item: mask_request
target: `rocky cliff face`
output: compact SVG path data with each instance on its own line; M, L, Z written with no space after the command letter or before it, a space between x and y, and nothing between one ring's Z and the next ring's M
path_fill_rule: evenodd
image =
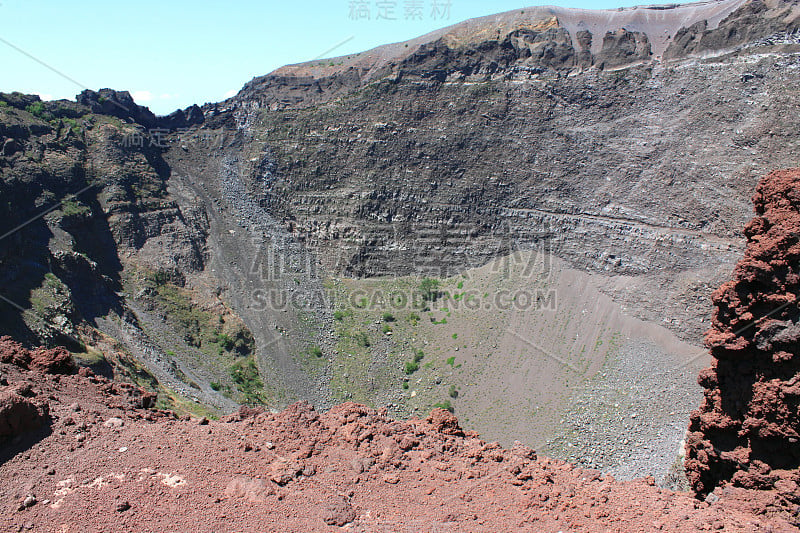
M732 280L721 286L713 295L715 309L712 326L705 336L713 358L712 366L700 374L699 383L705 388L705 399L699 411L692 414L686 464L690 481L697 492L707 494L722 484L761 489L777 488L790 503L797 504L798 470L800 463L800 335L798 300L800 293L800 169L773 172L760 182L753 199L757 216L746 226L747 246L744 257L736 266Z
M557 299L563 318L474 316L469 319L527 339L469 347L484 363L493 349L542 369L542 356L575 382L598 374L624 329L633 369L664 359L642 344L642 325L628 321L631 315L662 328L648 334L673 353L673 334L695 344L706 327L708 298L743 252L741 228L751 212L748 200L759 175L795 164L799 147L800 45L797 2L734 0L669 7L644 7L601 12L547 8L527 9L469 21L413 40L350 56L286 67L254 80L231 100L156 118L121 91L82 92L77 102L46 103L18 94L0 96L0 215L3 330L30 344L66 345L85 354L100 372L110 369L91 360L93 348L105 352L131 378L219 410L230 410L243 401L281 406L297 398L325 407L353 392L356 378L366 401L394 405L396 415L410 413L410 393L400 388L406 360L424 339L413 330L404 345L369 316L359 325L380 341L354 346L352 330L334 334L338 321L323 294L336 285L329 277L451 276L520 250L552 258L571 272L542 284L562 290ZM448 344L433 330L428 353L439 350L440 368L420 368L417 379L431 403L443 379L460 379L451 351L467 352L466 341ZM591 333L569 329L588 312L615 317L612 325L594 317ZM462 398L487 397L464 366ZM687 396L688 383L671 363L663 369ZM532 398L525 382L514 392L529 413ZM553 397L546 379L534 393ZM677 442L665 444L663 456L674 455ZM528 418L503 427L532 427ZM579 418L583 428L598 421Z
M5 149L0 157L2 230L0 273L2 280L2 331L30 344L62 345L87 355L88 362L97 363L97 353L86 352L86 345L100 349L117 363L128 361L120 371L151 384L157 380L174 391L203 398L204 403L232 406L207 386L219 377L192 378L193 372L180 361L170 361L165 351L175 349L175 345L157 350L144 332L146 312L135 313L137 303L162 314L190 308L188 293L180 293L187 277L202 270L207 259L205 214L190 205L179 207L166 190L170 169L162 157L167 139L152 140L140 120L155 128L164 128L163 119L155 120L150 112L135 105L127 94L107 90L79 95L81 103L41 102L38 98L16 94L0 95L0 141ZM242 329L218 322L232 315L217 301L216 324L201 324L210 314L189 317L167 326L179 339L192 335L191 329L205 328L213 334L231 335L231 346ZM206 384L206 392L186 385L190 382ZM205 307L216 305L211 296ZM129 352L136 353L132 363Z
M747 198L759 177L777 166L792 166L797 124L793 101L797 81L798 11L793 3L754 1L593 12L545 8L512 12L463 23L400 45L390 45L353 56L286 67L249 83L233 101L205 108L209 128L236 123L267 144L269 153L245 178L296 239L304 243L332 271L361 276L405 274L426 270L447 276L514 248L545 249L580 269L635 279L626 285L611 281L607 291L636 316L665 324L690 342L697 342L705 326L705 299L722 280L741 252L741 227L748 217Z

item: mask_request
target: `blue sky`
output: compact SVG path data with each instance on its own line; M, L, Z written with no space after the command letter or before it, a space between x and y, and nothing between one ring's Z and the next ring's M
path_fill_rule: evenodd
M72 98L85 87L96 89L104 87L130 91L137 101L161 115L196 103L215 102L234 94L246 81L287 64L362 51L385 43L402 41L466 19L534 5L555 5L599 9L642 4L620 0L529 3L525 0L302 0L221 1L149 0L130 1L0 0L0 92L19 91L39 94L45 98ZM61 76L34 60L31 56L60 72ZM406 19L406 7L414 13L416 18ZM360 8L360 19L351 9Z

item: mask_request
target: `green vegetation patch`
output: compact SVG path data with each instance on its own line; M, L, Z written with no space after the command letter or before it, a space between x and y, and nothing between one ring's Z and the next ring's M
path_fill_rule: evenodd
M422 296L425 301L432 302L436 301L439 298L440 294L439 288L440 284L439 280L433 278L425 277L420 283L419 289L422 294Z
M310 355L314 357L320 358L323 356L323 352L320 346L316 345L313 346L308 349L309 356Z
M150 281L154 284L159 304L167 311L167 316L172 320L176 321L185 333L185 341L190 345L198 348L210 355L222 356L227 354L231 356L244 357L251 355L255 349L255 340L251 332L243 325L226 324L223 318L202 309L191 300L188 291L169 282L169 275L163 272L156 272L150 277Z
M405 363L404 372L409 375L414 373L415 372L419 369L419 364L415 362L411 361Z
M232 379L238 390L242 393L246 400L246 403L255 404L264 404L266 401L263 394L264 384L260 377L257 365L253 356L249 356L238 360L233 363L230 368L230 374Z
M45 118L46 110L43 102L39 101L33 103L26 106L25 110L32 115L38 118Z
M436 403L432 406L435 408L439 408L444 409L451 412L451 413L454 412L454 409L450 401L451 400L444 400L446 401Z
M64 217L75 218L88 218L92 213L90 208L73 197L72 199L63 200L61 207L62 213Z

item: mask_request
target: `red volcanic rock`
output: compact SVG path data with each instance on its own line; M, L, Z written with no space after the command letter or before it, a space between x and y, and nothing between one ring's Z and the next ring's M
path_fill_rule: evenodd
M792 498L798 483L779 479L771 492L731 486L712 504L652 486L652 479L621 483L606 475L539 456L529 447L517 443L509 450L459 430L457 418L447 411L435 411L425 420L398 421L387 417L387 412L348 402L322 414L303 402L279 412L244 410L221 421L158 416L158 411L143 411L130 400L138 389L95 376L51 376L0 363L0 372L14 384L10 411L18 424L25 402L48 401L52 430L33 445L6 458L0 446L0 505L10 511L0 514L0 531L243 531L451 531L455 532L536 531L624 532L633 531L793 531L786 508L773 507L774 497Z
M0 438L16 437L30 431L38 429L47 422L48 410L48 405L31 398L34 394L30 385L21 385L4 387L0 392Z
M30 351L28 350L8 336L2 336L0 339L0 362L8 364L12 364L23 368L27 368L30 361Z
M71 374L77 371L76 365L70 353L63 346L50 349L40 348L31 352L31 360L29 364L30 369L49 374Z
M2 336L0 340L0 362L10 364L48 374L70 374L77 371L76 364L68 351L62 347L58 347L50 349L40 348L33 351L28 350L8 336Z
M329 525L341 527L353 521L357 516L354 510L350 504L346 499L342 499L335 502L328 507L327 512L324 518L324 522Z
M430 414L426 420L429 423L434 426L435 430L445 434L463 436L464 434L458 424L458 420L453 414L446 410L441 408L435 408Z
M698 381L706 390L701 408L692 414L687 443L686 472L694 490L700 495L706 495L719 486L728 485L750 489L777 489L784 504L800 504L800 495L783 490L800 482L800 312L797 305L800 294L800 168L773 172L761 180L753 198L757 216L745 227L747 246L744 256L735 267L732 280L722 285L711 297L715 307L711 329L706 334L706 344L713 358L711 367L701 372Z

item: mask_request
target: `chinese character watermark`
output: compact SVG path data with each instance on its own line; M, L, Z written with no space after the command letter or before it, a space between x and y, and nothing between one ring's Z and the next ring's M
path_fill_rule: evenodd
M364 20L389 21L419 21L424 20L426 13L431 20L450 20L451 16L452 0L349 0L348 7L348 18L355 21Z
M188 128L179 128L172 130L165 128L152 128L148 130L138 130L124 135L122 139L122 146L126 148L167 148L173 144L178 144L182 146L193 145L199 145L210 146L215 143L219 144L219 140L215 135L210 132L200 131L193 131Z

